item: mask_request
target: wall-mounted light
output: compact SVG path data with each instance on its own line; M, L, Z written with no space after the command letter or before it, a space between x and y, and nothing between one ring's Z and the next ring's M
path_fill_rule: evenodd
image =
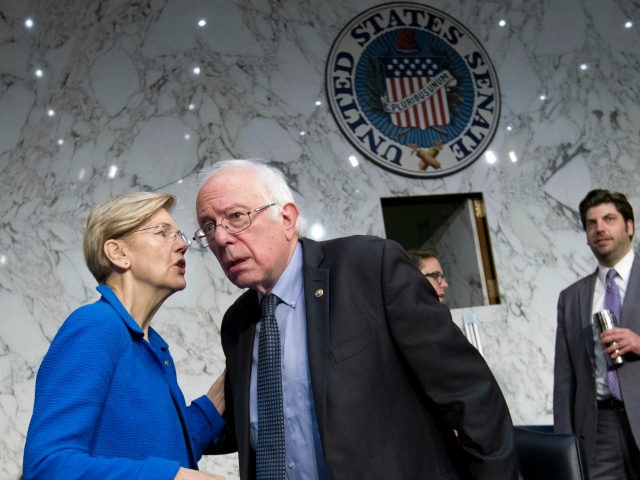
M490 150L487 150L485 153L485 158L488 164L495 164L497 160L497 158L494 152Z

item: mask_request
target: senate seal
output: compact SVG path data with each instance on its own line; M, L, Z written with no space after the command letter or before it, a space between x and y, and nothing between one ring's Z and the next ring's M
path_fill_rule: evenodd
M412 3L387 3L372 8L354 17L342 30L333 43L326 66L325 76L328 99L332 113L341 130L355 147L366 157L384 168L403 175L426 178L442 176L464 169L481 155L493 139L500 115L500 96L497 75L485 50L469 30L447 14L428 6Z

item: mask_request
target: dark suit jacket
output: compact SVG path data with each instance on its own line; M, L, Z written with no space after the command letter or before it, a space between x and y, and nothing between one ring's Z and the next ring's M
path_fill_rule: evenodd
M576 433L583 438L587 458L591 464L594 457L597 417L595 374L595 349L591 313L594 291L598 271L576 282L559 294L554 369L554 427L556 431L564 433ZM618 370L619 380L627 414L636 443L640 447L640 357L633 355L626 355L624 364ZM635 255L626 292L620 321L620 325L640 334L640 259Z
M439 303L435 293L398 244L375 237L360 236L320 242L302 239L309 364L316 413L326 462L332 479L436 479L443 480L460 478L517 479L517 468L510 415L499 387L482 357L452 321L447 307ZM255 453L250 445L249 408L250 377L255 326L260 316L256 292L247 290L226 312L222 325L222 342L227 360L227 403L228 437L218 442L223 446L235 443L239 451L240 473L242 480L255 478ZM453 428L458 429L460 445L454 445Z

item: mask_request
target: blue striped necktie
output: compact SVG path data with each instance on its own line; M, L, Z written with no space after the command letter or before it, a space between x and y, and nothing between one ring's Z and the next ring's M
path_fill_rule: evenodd
M260 324L258 355L257 401L258 405L258 435L256 449L256 480L283 480L285 476L285 447L282 381L280 336L275 315L276 306L282 301L275 295L270 294L262 300L262 316Z

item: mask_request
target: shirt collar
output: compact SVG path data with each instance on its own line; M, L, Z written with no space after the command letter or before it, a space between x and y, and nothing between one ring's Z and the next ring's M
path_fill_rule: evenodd
M606 273L610 268L614 268L622 280L625 282L628 280L632 266L634 258L634 252L632 248L620 260L614 266L610 267L605 266L600 264L598 268L598 277L602 282L606 282Z
M302 286L302 250L301 243L297 242L294 252L287 266L274 286L271 292L280 298L286 304L295 308L297 294ZM260 303L264 295L258 293L258 299Z
M110 287L105 284L101 284L95 288L102 295L102 299L111 306L122 320L131 333L132 337L137 340L142 340L144 337L144 333L138 324L124 307L115 293ZM168 349L168 344L149 326L149 342L158 347L164 349Z

